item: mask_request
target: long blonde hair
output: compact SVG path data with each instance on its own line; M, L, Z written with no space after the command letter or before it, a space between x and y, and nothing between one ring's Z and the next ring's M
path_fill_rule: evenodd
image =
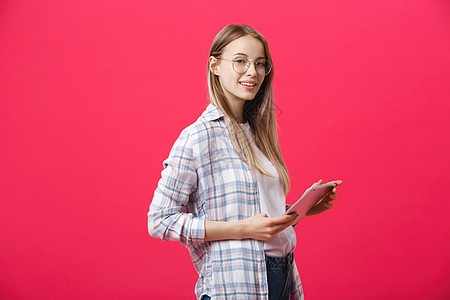
M289 175L280 151L277 129L273 91L273 82L274 72L273 67L271 71L265 78L259 90L254 99L245 102L243 110L243 118L249 123L254 141L256 145L261 151L272 163L278 172L283 188L285 195L287 195L290 185ZM242 160L248 163L253 172L257 170L263 174L272 177L274 177L266 171L254 151L249 140L240 125L233 116L220 83L218 76L211 71L208 63L208 85L210 98L210 102L222 111L225 117L232 141L234 146ZM225 46L237 39L244 36L250 36L256 38L263 44L265 51L266 59L272 61L267 41L261 34L251 27L243 24L230 24L221 30L216 36L213 41L210 52L210 56L216 57L220 57Z

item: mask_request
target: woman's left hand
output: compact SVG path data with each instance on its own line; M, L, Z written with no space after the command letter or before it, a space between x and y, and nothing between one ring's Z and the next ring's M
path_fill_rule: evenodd
M336 186L333 190L326 195L314 206L306 213L306 216L310 216L319 214L323 212L332 208L333 208L333 204L329 203L337 199L337 189L336 187L340 185L342 184L342 180L335 180ZM322 184L323 180L322 179L317 182L312 185L312 186L316 186Z

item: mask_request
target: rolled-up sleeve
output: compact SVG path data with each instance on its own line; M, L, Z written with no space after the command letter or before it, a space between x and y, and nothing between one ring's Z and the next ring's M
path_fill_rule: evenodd
M194 244L204 242L205 233L204 220L201 219L186 211L191 195L197 187L197 179L196 161L192 149L192 135L185 130L180 135L174 144L167 159L163 161L163 170L148 211L148 229L150 236L164 240L169 240L178 241L187 247L190 243Z

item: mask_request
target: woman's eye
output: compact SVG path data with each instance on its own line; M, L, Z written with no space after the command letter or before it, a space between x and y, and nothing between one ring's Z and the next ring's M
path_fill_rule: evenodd
M265 67L265 62L255 62L257 67Z
M235 62L239 64L244 64L244 65L248 62L244 59L236 59Z

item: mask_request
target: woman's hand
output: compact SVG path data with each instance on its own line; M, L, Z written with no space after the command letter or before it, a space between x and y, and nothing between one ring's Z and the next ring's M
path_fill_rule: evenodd
M300 218L296 218L296 220L292 225L293 227L297 226L300 221ZM290 209L289 208L292 206L290 205L286 205L286 211Z
M310 216L319 214L323 212L332 208L333 208L333 204L329 203L337 199L337 189L336 187L340 185L342 184L342 180L338 180L333 182L337 183L336 184L336 186L333 190L326 195L314 206L306 213L306 216ZM313 184L312 186L316 186L322 184L324 180L319 180L319 181Z
M273 239L277 234L293 224L297 216L296 212L295 214L284 215L279 217L268 218L267 214L263 213L246 219L242 221L243 227L242 234L242 238L248 238L265 241L269 241Z

